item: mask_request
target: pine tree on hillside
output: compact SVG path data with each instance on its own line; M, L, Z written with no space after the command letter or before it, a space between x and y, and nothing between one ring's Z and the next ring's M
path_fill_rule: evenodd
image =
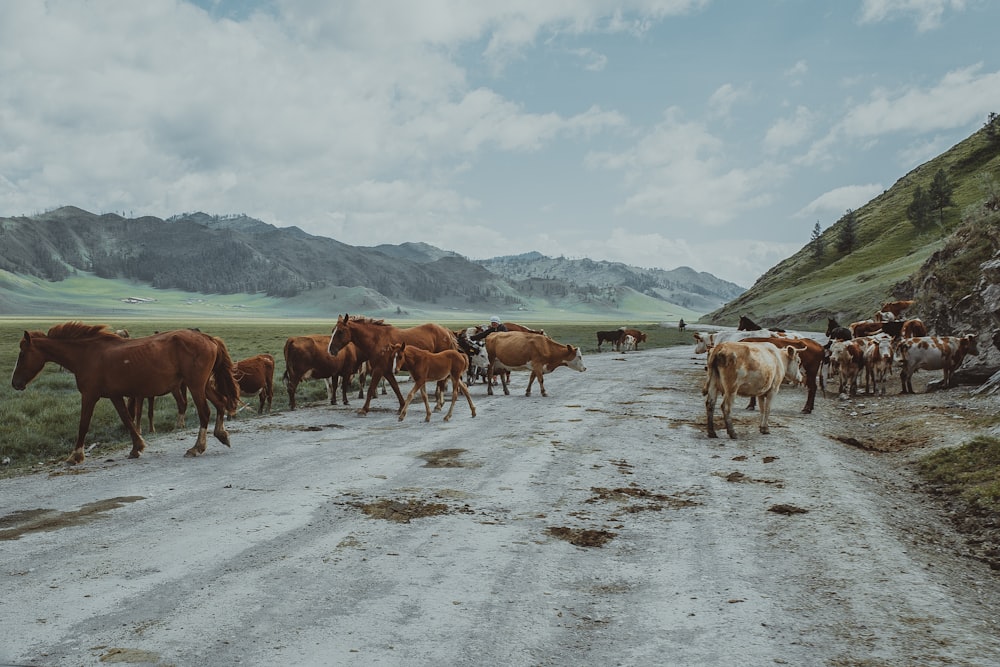
M922 229L927 226L930 217L931 209L931 205L929 195L918 185L915 189L911 203L907 206L906 216L917 229Z
M810 251L813 258L818 259L822 257L824 252L824 242L821 233L821 228L819 222L816 222L815 226L814 226L809 244Z
M852 209L848 209L840 221L842 224L838 239L837 247L838 251L848 254L852 252L857 242L856 229L857 220L856 215Z
M931 210L939 213L939 224L943 225L943 212L945 208L953 205L952 194L954 190L954 186L950 183L943 169L939 169L935 175L928 191L928 196Z

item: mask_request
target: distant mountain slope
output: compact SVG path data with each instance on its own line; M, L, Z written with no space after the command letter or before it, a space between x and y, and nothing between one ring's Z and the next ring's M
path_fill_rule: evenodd
M955 234L965 221L974 227L990 226L1000 194L1000 121L993 115L985 127L941 155L912 170L882 194L854 212L856 242L850 252L837 249L847 221L846 216L824 230L820 236L824 251L817 257L810 244L766 272L744 294L702 318L702 322L734 326L744 313L763 325L825 330L828 316L843 322L869 318L884 301L917 297L928 276L949 282L944 290L956 300L969 293L982 275L974 258L988 257L997 246L995 234ZM926 193L939 170L943 172L953 189L953 205L943 210L943 223L936 214L924 228L917 228L906 215L918 186ZM976 253L966 253L953 247L948 255L961 259L946 269L940 263L934 272L922 268L948 246L978 243ZM913 315L922 313L919 298Z
M723 302L736 298L745 291L742 287L720 279L710 274L683 267L672 270L644 269L619 263L586 259L573 260L562 258L552 258L534 252L521 255L499 257L476 262L513 283L529 284L533 281L556 280L579 286L589 286L598 291L623 287L697 311L711 310Z
M507 261L472 262L457 253L418 242L361 248L305 233L297 227L280 228L243 215L214 216L195 211L163 220L155 217L127 218L114 214L97 215L71 206L30 217L0 218L0 270L15 276L31 276L54 284L83 273L110 280L130 281L160 289L205 294L260 295L293 301L297 309L307 309L309 299L335 300L339 289L364 290L372 296L362 299L381 310L433 308L470 311L574 309L596 314L621 312L624 304L647 311L686 317L703 313L729 300L740 288L711 276L680 268L674 272L654 271L603 262L554 260L536 255L540 268L533 271L521 265L516 278L489 269L509 267ZM24 298L4 298L4 286L17 280L0 282L0 314L19 314ZM599 273L602 277L599 284L582 278Z

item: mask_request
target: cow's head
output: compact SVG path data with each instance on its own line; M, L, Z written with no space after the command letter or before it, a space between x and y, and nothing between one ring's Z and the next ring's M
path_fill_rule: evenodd
M568 344L566 346L569 359L566 363L566 366L571 369L582 372L587 370L583 362L582 354L579 348Z
M961 338L959 351L964 351L964 355L977 356L980 354L977 342L978 338L976 334L967 334Z
M782 352L787 356L787 363L785 373L785 380L799 385L805 381L801 370L801 360L798 354L807 348L789 345L783 348Z

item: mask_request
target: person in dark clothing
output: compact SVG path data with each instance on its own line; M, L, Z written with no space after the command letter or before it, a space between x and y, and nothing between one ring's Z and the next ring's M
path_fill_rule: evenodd
M491 317L489 328L470 337L471 340L478 341L486 338L489 334L500 331L504 332L508 331L498 316Z

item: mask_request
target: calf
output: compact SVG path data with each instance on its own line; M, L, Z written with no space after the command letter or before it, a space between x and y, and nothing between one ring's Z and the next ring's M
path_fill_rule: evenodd
M978 356L977 337L974 333L959 337L947 337L929 336L909 338L900 341L897 348L901 366L900 376L902 385L902 393L913 393L912 382L912 374L920 369L943 371L943 387L950 387L953 372L959 367L967 355Z
M484 378L488 375L489 359L485 349L485 344L480 341L474 341L470 339L466 331L461 331L456 338L459 348L467 355L469 363L466 375L466 384L473 384L477 378Z
M637 339L633 336L631 334L627 334L623 340L622 349L626 352L635 350L637 345Z
M761 434L769 433L768 420L773 399L783 381L802 382L798 352L799 348L788 346L782 349L769 342L723 342L713 347L708 356L707 369L707 381L704 388L708 437L718 438L714 425L714 411L718 395L722 394L722 411L727 433L732 440L736 438L731 417L732 406L735 396L755 396L759 399L761 416L760 429Z
M443 419L446 423L451 417L460 391L468 401L472 417L476 417L476 410L468 390L462 378L468 367L468 358L464 353L457 350L446 350L439 352L431 352L403 342L390 344L388 353L393 359L393 372L397 373L402 370L408 371L414 385L406 397L399 413L398 421L404 420L410 403L416 392L420 391L426 410L425 422L430 422L431 411L426 390L426 382L439 382L450 379L453 387L452 401L448 412Z

